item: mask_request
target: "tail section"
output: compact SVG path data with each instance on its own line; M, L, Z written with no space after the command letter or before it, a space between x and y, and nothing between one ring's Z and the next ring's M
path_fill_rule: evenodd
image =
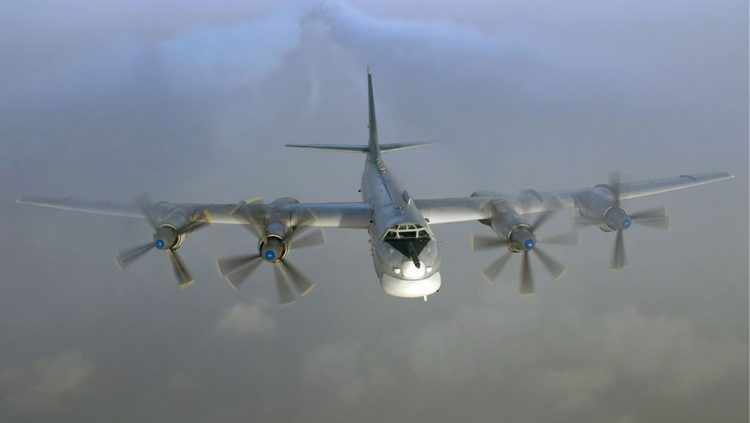
M368 101L369 119L368 123L369 133L368 147L370 157L377 157L380 155L380 151L378 139L377 125L374 100L372 79L372 75L368 67L367 75L368 83Z
M368 67L367 75L368 83L368 100L369 118L368 122L369 134L368 146L358 145L313 144L287 144L286 147L324 150L345 152L366 153L371 158L379 158L381 152L397 151L416 147L429 144L424 142L418 143L399 143L379 144L378 137L373 90L372 75Z

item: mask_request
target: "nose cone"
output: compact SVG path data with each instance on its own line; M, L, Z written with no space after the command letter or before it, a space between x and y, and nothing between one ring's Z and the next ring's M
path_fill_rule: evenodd
M534 235L530 229L524 228L519 228L512 231L510 237L510 247L512 251L516 252L529 251L533 249L536 245L536 241Z
M264 240L260 248L260 254L262 258L269 262L274 262L278 261L283 258L285 250L285 246L283 241L275 237L270 237Z
M406 280L400 279L384 274L381 277L381 285L385 293L391 296L403 298L420 298L428 296L438 291L441 286L441 277L439 271L424 279L416 280Z
M178 237L176 230L172 228L167 226L159 227L153 237L154 241L154 245L157 249L164 250L173 247L177 243Z

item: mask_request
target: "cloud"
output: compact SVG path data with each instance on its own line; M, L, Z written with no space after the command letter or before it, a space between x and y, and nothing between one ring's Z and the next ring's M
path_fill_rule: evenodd
M636 410L608 409L613 403L611 398L632 390L639 393L639 404L669 401L687 401L722 384L729 374L742 372L745 367L740 352L746 348L741 340L726 334L714 338L700 333L687 320L647 315L633 308L607 313L600 319L586 319L574 313L559 321L545 321L541 310L524 311L510 303L501 310L485 306L457 311L450 319L435 321L415 333L396 333L378 343L394 346L387 354L378 353L376 347L344 341L324 345L312 352L305 362L304 382L314 390L325 390L347 404L354 404L367 397L382 395L388 386L398 386L400 391L420 392L425 387L438 398L442 395L452 396L459 391L472 396L472 385L481 380L482 389L498 391L497 395L522 395L532 402L543 402L564 415L593 414L637 422ZM527 404L517 404L529 416L541 412Z
M192 376L183 371L177 371L169 377L167 385L168 389L172 391L184 392L185 391L191 391L197 389L199 385Z
M322 345L308 355L303 364L303 372L304 382L318 392L322 391L331 393L341 402L346 405L354 405L363 400L364 396L388 387L394 386L394 377L385 366L373 362L373 357L362 344L349 342Z
M61 353L55 356L38 360L29 368L6 369L0 372L0 391L4 392L3 401L21 411L29 412L50 411L58 409L64 399L80 392L82 388L90 379L95 369L94 364L85 358L80 351L73 350Z
M216 331L221 334L239 337L245 337L251 335L256 335L265 334L271 332L275 329L275 321L257 304L251 304L239 303L227 308L216 326Z
M658 384L650 384L645 388L658 391L659 394L671 397L687 397L703 389L707 389L724 379L729 372L741 368L743 364L738 353L746 348L740 340L732 337L719 337L701 336L688 321L657 316L649 317L639 313L632 307L623 312L610 315L605 319L603 336L605 340L603 353L607 358L608 363L615 366L622 374L636 381L646 381L659 380Z

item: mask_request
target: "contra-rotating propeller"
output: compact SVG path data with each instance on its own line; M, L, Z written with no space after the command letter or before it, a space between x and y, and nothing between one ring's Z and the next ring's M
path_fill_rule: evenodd
M495 236L474 234L473 241L473 251L480 251L495 250L505 246L508 250L494 261L482 272L489 282L494 282L506 267L513 254L522 253L522 258L520 276L520 294L530 294L534 292L534 281L529 252L533 252L542 263L544 267L553 279L558 279L565 272L565 267L555 259L543 251L537 244L558 245L576 245L578 241L577 233L573 232L537 239L534 233L558 211L556 209L541 213L531 225L522 223L515 225L507 237L499 238Z
M190 219L180 227L176 227L169 224L160 224L154 214L153 204L147 194L141 194L134 199L136 204L154 231L153 240L141 245L120 251L116 259L120 267L124 269L153 249L165 251L170 262L179 287L186 287L193 282L192 276L177 251L180 247L186 235L210 224L204 216L196 216Z
M298 295L305 295L314 287L314 283L285 257L292 248L299 249L321 245L325 242L322 230L309 228L314 218L309 212L305 213L288 227L277 222L269 222L253 213L252 207L244 207L260 201L256 199L241 204L234 213L246 221L243 226L247 229L259 240L258 254L240 255L221 258L217 260L219 271L233 288L238 289L258 268L264 260L273 266L276 289L280 304L287 304L295 301L295 290Z
M634 223L645 226L664 230L668 229L669 222L665 207L652 208L628 214L621 206L621 175L617 172L612 172L609 177L608 187L613 197L612 205L598 218L579 216L575 217L575 225L579 227L598 226L607 232L615 231L616 233L610 264L610 268L615 270L624 268L627 264L627 256L624 242L623 231L629 228Z

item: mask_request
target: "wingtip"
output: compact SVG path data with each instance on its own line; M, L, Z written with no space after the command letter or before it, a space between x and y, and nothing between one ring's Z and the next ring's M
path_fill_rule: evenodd
M31 205L37 204L43 201L43 199L38 197L20 196L22 197L19 197L15 200L16 204L20 204Z

